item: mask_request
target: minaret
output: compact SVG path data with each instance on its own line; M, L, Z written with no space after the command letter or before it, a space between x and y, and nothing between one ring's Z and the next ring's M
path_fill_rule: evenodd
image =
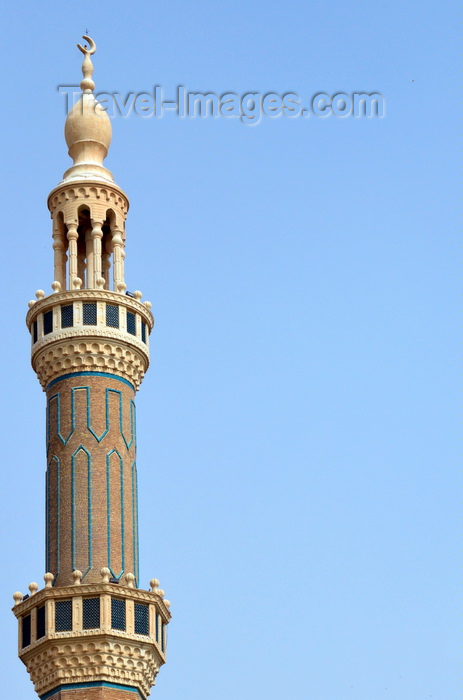
M136 700L147 698L160 666L165 662L166 628L171 616L158 580L152 579L149 591L138 588L138 529L135 412L134 398L149 364L149 336L154 324L149 302L142 303L140 291L127 292L124 277L125 221L129 205L127 197L103 164L113 135L110 120L95 100L91 56L97 47L91 38L83 36L89 46L77 46L83 54L81 97L66 117L65 138L73 164L47 199L51 215L54 257L53 293L47 296L41 289L30 303L26 321L31 335L31 363L47 396L46 432L47 452L46 493L46 568L44 589L31 582L28 595L15 593L13 610L19 625L19 652L41 700Z

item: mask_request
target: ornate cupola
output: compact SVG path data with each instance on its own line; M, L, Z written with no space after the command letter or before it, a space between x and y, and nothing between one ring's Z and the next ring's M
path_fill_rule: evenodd
M112 138L111 121L95 99L91 55L97 50L93 39L85 35L86 45L77 44L83 55L81 97L66 117L65 138L73 164L47 198L52 220L54 263L53 294L36 291L36 300L30 301L26 321L31 337L31 363L47 396L46 549L45 587L41 590L32 582L27 596L15 592L13 610L19 622L19 656L26 666L41 700L130 700L147 697L160 666L165 662L166 626L170 620L169 603L155 578L147 591L139 588L135 396L149 364L149 336L154 324L150 301L142 302L141 291L127 292L124 276L125 221L130 202L103 164Z

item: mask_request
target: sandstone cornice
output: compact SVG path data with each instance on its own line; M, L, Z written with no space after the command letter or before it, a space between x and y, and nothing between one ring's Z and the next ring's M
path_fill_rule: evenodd
M52 216L55 211L59 209L68 202L83 200L105 203L110 207L112 205L116 206L126 215L129 208L129 201L127 196L121 188L114 182L110 182L104 183L98 180L93 180L83 179L81 180L63 181L51 191L48 197L47 204Z
M52 599L56 600L65 599L76 596L84 596L108 594L114 596L122 597L135 601L133 602L156 603L166 623L168 623L172 616L162 596L155 591L148 591L117 584L93 583L95 584L81 584L73 586L51 587L46 587L36 593L25 600L20 602L12 608L15 615L18 618L28 614L33 608L41 605L44 601Z
M60 639L47 639L31 647L21 655L21 659L26 666L38 695L42 695L62 684L93 681L117 682L138 688L144 697L148 697L160 667L166 660L154 640L141 641L137 638L123 638L113 632L100 632L98 636L76 638L67 636Z
M36 373L44 391L50 383L61 376L84 371L109 373L124 379L134 386L135 390L139 389L149 363L147 351L141 352L119 339L113 340L109 337L84 337L78 333L72 343L73 338L66 338L61 341L57 339L37 352L33 352L32 363L33 368Z
M85 289L74 291L64 291L52 294L41 299L33 304L29 310L26 317L26 323L30 331L31 325L39 313L45 312L58 304L67 303L71 303L75 301L103 301L121 305L131 310L140 314L148 325L151 332L154 325L154 318L148 307L143 303L122 293L108 290Z
M85 328L80 327L76 328L63 329L45 336L35 344L32 353L32 362L34 362L34 358L42 351L49 348L59 342L68 340L76 342L80 339L88 343L106 343L110 342L114 345L121 344L136 348L143 356L148 356L148 350L146 345L131 335L115 329L107 328L96 329L92 327Z

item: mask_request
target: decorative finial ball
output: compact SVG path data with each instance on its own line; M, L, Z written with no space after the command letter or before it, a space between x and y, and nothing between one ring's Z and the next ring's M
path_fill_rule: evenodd
M135 577L133 573L127 573L125 577L127 584L128 587L133 588L134 588L134 585Z
M127 285L123 282L119 282L117 285L117 289L120 293L124 293L125 289L126 291Z
M96 284L97 288L102 289L104 289L105 284L105 280L103 277L99 277L98 279L97 277Z
M163 598L165 594L165 591L163 589L159 588L156 592Z
M82 572L79 570L75 570L72 572L72 576L74 581L74 585L81 585L82 576L83 576Z
M54 280L51 286L54 292L55 293L59 293L57 292L61 291L61 282Z
M72 282L74 289L81 289L82 285L82 281L79 277L75 277Z
M46 588L50 588L52 587L52 583L54 579L54 575L52 573L48 572L44 575L45 586Z
M165 599L164 599L164 603L168 609L169 607L170 609L171 603L169 600Z
M144 304L147 308L147 309L151 309L152 307L152 303L149 301L145 301Z
M150 584L152 591L155 591L158 587L160 582L159 581L157 578L154 578L150 580Z
M103 567L100 572L102 579L103 583L109 583L110 578L111 576L111 572L109 568L105 567Z
M133 295L136 300L139 301L142 297L143 296L141 291L137 290L133 292Z
M40 290L37 290L35 294L37 299L40 300L45 297L45 292L43 290L39 289Z
M23 597L21 592L18 591L13 594L13 598L15 602L15 605L17 605L21 602L22 598Z
M30 300L28 303L28 307L31 308L33 307L36 302L36 300Z
M92 79L88 78L86 78L81 81L80 85L82 92L86 92L87 91L91 92L93 91L95 87L95 83Z
M37 583L35 582L31 582L28 587L31 595L37 594L36 593L39 587Z

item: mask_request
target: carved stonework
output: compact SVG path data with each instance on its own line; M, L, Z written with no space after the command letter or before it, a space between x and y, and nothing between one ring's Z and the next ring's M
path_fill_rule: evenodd
M58 341L76 341L80 338L85 342L95 341L100 344L105 344L110 343L116 347L115 354L121 357L121 349L116 348L118 343L137 351L148 360L149 355L147 346L128 333L124 333L118 329L89 327L85 328L80 327L78 328L63 329L60 331L51 333L37 342L33 350L32 357L55 345ZM110 347L105 347L103 351L111 353ZM95 350L97 352L102 352L102 349ZM88 353L88 349L82 351Z
M30 331L32 322L36 319L37 315L46 311L58 304L69 304L75 301L102 301L122 305L133 311L142 314L151 331L154 325L154 320L149 306L133 298L117 292L107 290L85 289L76 291L65 291L43 296L43 291L40 299L32 304L26 317L26 323Z
M54 578L53 574L46 574L44 578L51 576L50 585L45 587L25 600L18 602L13 609L14 614L18 617L28 614L33 608L52 598L58 600L75 596L86 595L112 594L123 595L137 602L151 603L155 602L157 607L160 611L165 619L166 623L170 620L171 616L169 609L170 603L164 599L164 590L157 588L150 591L118 585L117 588L111 584L104 583L80 584L75 586L53 587L52 584Z
M63 182L50 193L48 200L48 205L52 218L59 212L63 213L65 223L78 223L78 209L83 203L90 209L93 219L105 220L107 210L112 210L116 216L116 222L119 228L123 231L129 205L128 197L114 182L106 184L84 180L80 182Z
M137 687L145 698L149 693L160 667L164 662L155 644L138 640L120 639L112 632L88 638L71 638L49 639L22 656L35 688L36 693L40 696L61 685L71 683L80 683L92 681L103 681Z
M56 341L52 347L46 347L33 354L32 365L38 376L41 386L45 389L51 381L64 374L83 371L94 371L107 372L120 376L128 381L138 390L148 366L148 358L147 353L143 354L132 348L126 348L122 342L111 342L110 338L88 338L87 342L83 342L82 334L79 333L75 343L63 342Z

